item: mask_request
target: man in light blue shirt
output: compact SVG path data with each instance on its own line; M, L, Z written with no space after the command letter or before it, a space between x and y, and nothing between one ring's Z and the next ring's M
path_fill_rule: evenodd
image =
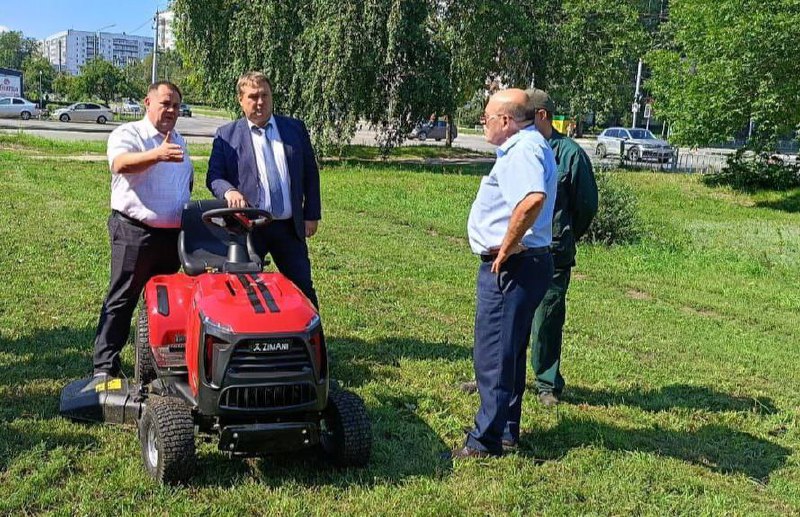
M528 95L522 90L509 88L490 97L482 121L486 141L498 145L496 162L489 175L483 178L468 219L468 233L471 250L482 258L477 280L477 296L473 361L481 404L475 418L474 428L468 433L464 446L452 452L454 458L500 456L504 446L515 446L518 441L522 397L525 388L526 352L534 312L544 295L553 272L553 264L549 249L552 235L552 216L556 193L557 169L552 150L545 139L525 117Z

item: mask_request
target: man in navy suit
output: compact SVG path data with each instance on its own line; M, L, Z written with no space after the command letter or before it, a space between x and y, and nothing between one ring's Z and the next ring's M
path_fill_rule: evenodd
M256 207L269 211L275 220L255 235L254 244L260 256L271 255L279 271L296 284L317 307L318 302L311 278L311 270L306 239L316 233L321 215L320 181L318 168L307 129L301 120L273 114L272 86L268 78L260 72L247 72L240 77L237 84L238 101L244 113L244 117L219 128L214 139L207 177L207 186L217 198L226 200L229 207Z

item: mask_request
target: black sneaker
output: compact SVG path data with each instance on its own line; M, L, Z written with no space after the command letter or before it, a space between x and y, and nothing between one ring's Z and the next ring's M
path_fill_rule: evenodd
M503 439L502 442L502 448L504 453L514 453L519 451L519 442L516 440L507 440Z
M107 391L114 388L115 381L120 381L120 379L111 375L111 374L104 372L96 372L89 382L80 390L80 393Z

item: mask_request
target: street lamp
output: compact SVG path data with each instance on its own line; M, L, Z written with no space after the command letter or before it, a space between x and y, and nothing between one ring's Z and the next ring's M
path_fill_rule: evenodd
M109 24L111 25L104 26L100 28L95 31L96 35L95 44L95 56L93 57L97 58L99 54L100 48L99 37L100 39L100 31L101 31L108 28L114 27L117 25L115 24Z
M44 110L44 101L43 97L42 80L42 70L39 70L39 86L40 91L39 104L40 112Z

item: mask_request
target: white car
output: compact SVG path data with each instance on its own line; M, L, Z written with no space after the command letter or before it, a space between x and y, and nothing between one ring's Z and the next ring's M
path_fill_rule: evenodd
M604 130L597 138L596 155L601 158L607 155L618 156L623 152L627 159L634 162L644 159L654 159L660 162L667 162L672 158L674 150L666 141L656 138L649 130L638 128L611 127Z
M16 118L18 117L24 120L28 120L33 116L38 116L40 112L39 108L33 103L22 98L16 97L0 97L0 117L9 118Z
M140 114L142 110L140 105L137 101L128 100L123 103L122 108L122 112L125 113L136 114L136 115Z
M104 124L109 120L113 120L113 115L111 110L98 104L86 102L75 103L67 107L56 110L53 114L53 118L62 122L79 121L89 121L96 122L100 124Z

